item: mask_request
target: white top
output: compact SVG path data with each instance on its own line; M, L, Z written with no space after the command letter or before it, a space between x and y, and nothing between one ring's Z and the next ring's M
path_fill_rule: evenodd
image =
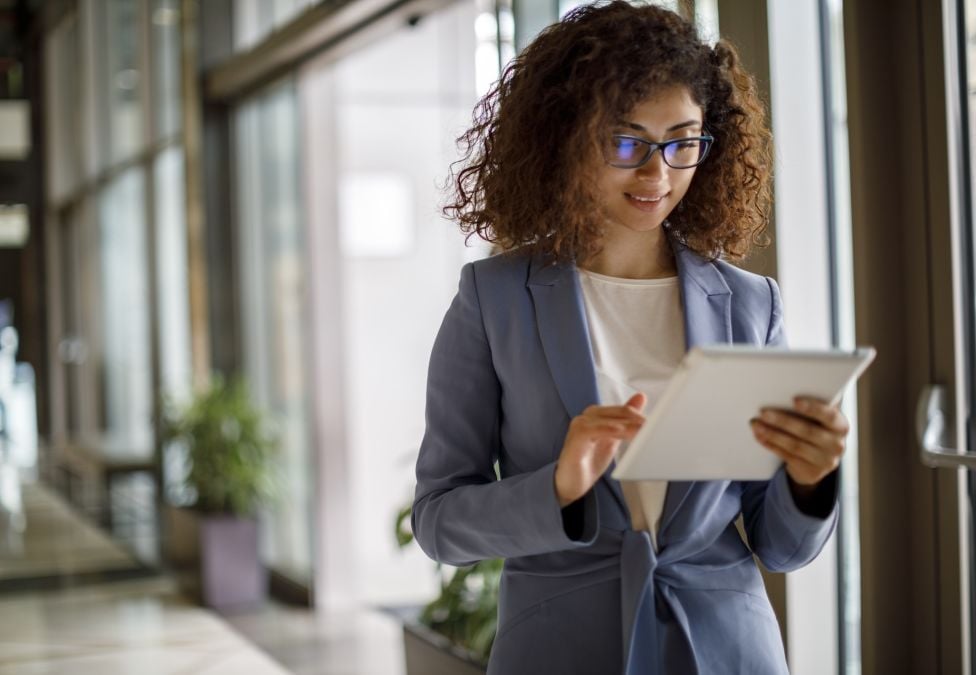
M602 405L623 405L634 393L643 392L649 397L643 414L650 412L685 353L685 335L678 277L658 279L628 279L611 277L580 269L580 278L593 354L599 396ZM621 481L634 529L648 531L656 548L656 536L667 490L667 481ZM625 441L618 451L621 457L626 450Z

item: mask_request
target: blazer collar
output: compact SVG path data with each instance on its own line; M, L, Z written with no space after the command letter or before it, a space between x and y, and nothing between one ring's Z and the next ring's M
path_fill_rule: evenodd
M531 261L527 284L533 299L540 337L547 362L560 397L570 418L577 416L588 406L600 402L582 292L575 263L571 261L553 263L536 254ZM715 264L703 258L668 235L675 256L684 318L686 349L712 344L727 344L732 342L731 312L731 290ZM659 537L693 487L694 482L672 482L669 486L659 532ZM614 494L626 512L627 506L618 480L607 480Z
M580 367L578 360L556 360L548 353L551 346L560 355L573 356L577 359L586 357L592 371L592 358L578 273L574 262L547 262L541 255L535 255L531 261L527 285L532 292L543 341L550 367L554 370ZM704 259L669 234L669 239L676 259L684 318L686 348L716 344L730 344L732 340L731 309L731 290L715 263ZM568 411L572 413L575 408L567 399L576 400L579 396L560 391ZM551 330L554 326L560 330L555 333Z
M686 348L716 344L732 344L731 301L731 290L716 264L703 258L687 247L671 238L671 244L676 258L684 317Z

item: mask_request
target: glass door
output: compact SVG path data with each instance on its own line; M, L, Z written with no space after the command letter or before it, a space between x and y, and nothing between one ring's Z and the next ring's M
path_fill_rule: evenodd
M956 443L946 443L957 446L959 450L973 452L974 430L973 402L976 398L976 376L973 371L976 355L976 286L974 279L976 264L976 242L974 218L976 211L976 68L976 0L959 0L955 13L955 25L960 47L958 51L959 72L956 76L960 113L959 137L954 144L960 148L957 199L959 213L953 224L954 274L955 297L954 310L958 338L956 400L953 430L947 435L950 442L955 435ZM968 568L966 572L968 584L965 633L969 673L976 658L976 641L973 637L973 628L976 624L972 612L976 604L973 595L976 584L976 569L971 562L976 559L976 539L973 532L973 521L976 514L976 471L968 470L965 481L967 515L963 535ZM976 469L976 457L966 457L968 467Z
M976 451L973 444L974 421L972 411L976 381L973 370L976 359L976 287L974 283L974 215L976 211L976 30L976 0L945 0L942 5L947 131L946 137L949 198L949 219L945 226L935 225L930 234L931 245L936 251L949 249L947 258L941 261L948 269L948 299L941 307L934 303L930 330L952 333L951 377L924 386L918 401L916 428L922 463L931 467L955 472L958 481L942 493L958 493L958 538L940 545L939 555L951 559L950 572L958 571L959 602L942 607L941 618L947 637L959 636L962 672L971 673L976 643L973 637L976 580L973 563L976 558L973 519L976 509ZM930 272L934 288L939 286L940 273L934 269ZM940 247L940 240L949 245Z
M452 139L466 129L481 86L497 79L499 59L506 56L497 39L507 33L506 20L484 10L476 0L462 0L429 15L337 61L312 62L302 78L307 137L328 150L309 157L310 213L310 249L317 262L311 266L310 281L315 295L317 357L330 378L318 380L317 420L328 421L318 430L321 466L319 520L321 573L315 576L321 603L332 603L340 592L374 606L405 606L423 604L437 593L438 580L433 563L415 546L400 551L393 535L397 513L413 499L415 457L424 431L424 397L428 355L438 326L457 287L459 269L464 262L487 252L473 240L469 248L455 225L440 218L441 187L456 153Z

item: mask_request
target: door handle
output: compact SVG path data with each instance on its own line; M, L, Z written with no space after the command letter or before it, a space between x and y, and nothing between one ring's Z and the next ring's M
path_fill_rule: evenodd
M956 448L948 447L951 443L952 415L947 405L946 388L941 385L928 385L923 390L916 409L916 431L920 449L920 457L923 464L935 468L976 468L976 453L971 452L961 453Z

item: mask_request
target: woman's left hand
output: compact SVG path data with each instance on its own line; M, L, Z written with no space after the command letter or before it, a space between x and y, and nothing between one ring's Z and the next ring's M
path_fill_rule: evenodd
M828 405L824 401L807 397L795 397L793 410L766 408L762 409L759 416L751 421L753 432L758 442L785 462L787 474L796 488L802 493L808 493L839 465L845 446L846 437L850 428L848 421L838 407Z

